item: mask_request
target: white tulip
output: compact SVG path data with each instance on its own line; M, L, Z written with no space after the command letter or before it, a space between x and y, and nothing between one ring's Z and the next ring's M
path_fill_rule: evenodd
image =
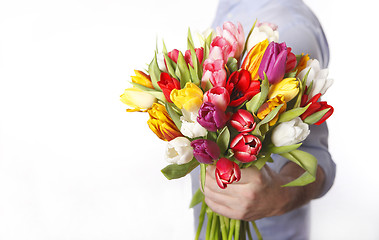
M321 93L321 95L324 95L327 90L333 83L333 79L328 79L328 74L329 72L327 68L325 69L321 69L319 61L316 59L312 59L307 61L307 67L301 71L298 75L298 78L303 79L307 72L309 71L309 73L307 79L306 84L309 88L313 80L312 90L311 88L308 98L309 99L316 95L316 94Z
M181 111L183 112L183 116L179 117L182 123L181 129L180 130L183 135L188 137L190 138L203 137L207 135L207 130L203 127L197 122L197 111L195 112L188 112L184 109Z
M272 143L277 147L284 146L292 145L301 142L306 139L310 132L308 124L306 124L298 117L288 122L284 122L278 125L273 131L271 138Z
M124 93L120 96L120 100L125 104L136 109L149 109L153 104L153 103L157 102L157 99L153 96L152 95L137 88L132 87L132 88L125 89Z
M277 30L278 27L276 25L269 23L257 23L252 32L247 42L247 51L248 51L252 48L258 43L267 39L268 39L269 42L275 41L273 42L278 42L279 40L279 33Z
M176 137L176 138L168 142L165 155L165 158L168 162L180 165L180 164L184 164L190 162L193 158L193 149L190 144L192 143L186 138L184 137Z
M163 72L168 72L165 62L164 54L162 53L157 53L157 62L159 69Z

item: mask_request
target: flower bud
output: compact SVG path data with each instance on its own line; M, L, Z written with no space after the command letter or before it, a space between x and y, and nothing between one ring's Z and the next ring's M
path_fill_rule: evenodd
M295 78L286 78L284 79L278 83L271 86L270 88L268 97L269 99L274 98L279 95L283 95L284 96L284 100L285 102L289 102L291 100L296 97L299 92L299 81Z
M239 133L231 142L230 147L233 151L234 153L234 157L241 162L245 163L255 161L257 158L257 156L262 147L262 144L259 138L253 135Z
M209 90L204 94L203 101L206 102L210 102L212 103L220 109L220 110L225 111L230 101L230 96L228 91L223 87L213 87L213 88Z
M291 145L296 144L306 139L310 132L308 125L304 123L303 122L299 117L296 118L290 121L281 123L273 130L271 138L272 143L277 147Z
M254 118L251 113L246 110L242 109L240 109L235 113L233 114L231 118L230 123L238 132L243 133L247 133L253 131L256 125Z
M210 131L216 132L219 129L223 128L227 122L227 118L224 111L223 111L218 108L213 104L209 102L204 102L202 106L200 107L199 114L197 118L198 123L201 125L205 128Z
M271 42L268 46L264 54L260 65L258 71L259 77L264 80L264 72L267 76L268 80L271 85L277 83L283 79L286 70L286 66L287 58L288 53L286 45L284 42L280 44L279 43Z
M168 162L180 165L183 164L190 162L193 158L193 149L190 144L192 143L186 138L184 137L178 137L168 142L165 154L165 158Z
M200 163L211 164L213 163L213 160L217 160L220 154L220 150L218 144L210 140L204 139L198 139L191 142L191 146L192 146L194 150L193 153L195 157Z
M226 185L233 183L234 181L238 182L240 180L241 176L241 172L239 166L234 162L226 158L222 158L217 161L216 165L215 174L216 181L217 183L220 188L224 189L228 186Z
M126 110L129 111L141 111L141 109L149 109L157 100L156 98L148 93L134 87L132 88L125 89L124 93L120 96L120 100L125 104L133 108L135 108L131 110Z

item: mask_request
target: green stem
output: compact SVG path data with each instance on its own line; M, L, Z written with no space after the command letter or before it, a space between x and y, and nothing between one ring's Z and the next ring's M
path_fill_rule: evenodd
M240 233L241 221L242 220L236 220L235 231L235 235L234 240L239 240Z
M211 230L210 235L210 239L212 240L216 239L215 236L216 230L218 219L217 214L215 213L211 214L213 215L212 218Z
M241 220L241 225L240 236L240 240L246 240L246 233L247 229L246 224L248 222L244 221Z
M213 215L213 213L208 207L207 212L208 220L207 224L206 235L206 240L210 240L210 233Z
M225 217L224 217L220 215L219 216L220 220L220 224L221 230L222 240L227 240L227 231L225 221Z
M236 220L235 219L231 219L230 222L230 226L228 240L232 240L233 238L235 228L236 222Z
M258 228L257 227L256 223L254 221L250 222L252 223L254 229L257 236L258 240L263 240L261 233L260 233Z
M207 207L207 206L204 200L203 200L201 209L199 217L199 222L196 235L195 240L198 240L199 239L203 224L204 220Z
M248 238L249 240L253 240L253 238L251 234L249 222L246 222L246 229L248 234Z

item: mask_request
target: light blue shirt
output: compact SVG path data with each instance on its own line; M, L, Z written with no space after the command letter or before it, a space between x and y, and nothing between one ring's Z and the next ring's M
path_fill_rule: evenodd
M322 67L327 68L329 60L329 50L327 40L320 24L317 18L309 8L304 4L302 0L220 0L215 19L212 27L222 26L225 21L240 22L244 28L245 35L247 35L253 23L257 19L261 22L270 22L278 25L279 37L279 42L286 42L287 46L291 47L294 54L308 53L311 57L319 60ZM304 240L309 239L310 229L310 205L308 204L280 216L269 217L255 221L265 240ZM322 193L319 197L323 196L331 187L334 182L336 167L328 150L328 131L326 123L319 126L314 125L310 126L311 133L303 143L301 150L311 153L318 159L318 163L325 172L325 182ZM277 172L289 161L281 157L274 155L274 163L268 165ZM193 193L199 188L199 171L197 168L192 174ZM195 209L195 227L197 227L200 207L199 204ZM202 233L205 234L205 226Z

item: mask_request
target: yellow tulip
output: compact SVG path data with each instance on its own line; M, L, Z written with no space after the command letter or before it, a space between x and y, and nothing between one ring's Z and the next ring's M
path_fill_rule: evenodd
M152 88L152 89L154 88L151 81L150 76L141 71L137 70L134 70L136 76L131 76L132 82L142 85L146 87Z
M299 81L295 78L286 78L284 79L278 83L271 86L269 92L268 98L270 99L275 97L278 95L283 95L285 100L283 101L288 102L294 98L299 92Z
M268 40L267 39L257 44L250 50L245 58L244 62L242 64L241 68L246 70L250 72L251 76L251 80L258 80L259 76L258 75L258 70L263 56L265 51L269 44Z
M124 93L120 96L120 100L125 104L133 108L134 109L127 109L128 112L140 111L145 109L149 109L157 100L156 98L148 93L141 90L137 88L132 87L132 88L125 89Z
M277 96L269 100L263 104L262 105L259 109L257 115L258 118L262 120L263 119L273 110L278 106L282 104L284 104L274 118L269 122L269 126L274 126L277 121L279 117L279 115L285 111L287 106L286 101L285 103L284 96L282 95L277 95Z
M183 136L169 115L167 111L163 105L156 103L154 103L151 108L147 111L149 114L150 118L147 123L148 123L150 129L161 139L167 141L172 141L170 140L177 138L175 137Z
M179 90L177 89L173 89L170 95L170 98L175 105L180 109L184 109L190 112L198 111L203 101L203 92L198 86L194 84L189 82L188 84L187 82L184 88Z

